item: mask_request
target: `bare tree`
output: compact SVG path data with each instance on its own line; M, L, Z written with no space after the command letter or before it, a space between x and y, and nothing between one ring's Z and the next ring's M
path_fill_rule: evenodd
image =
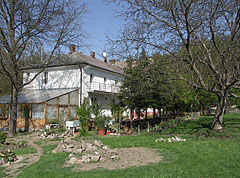
M163 54L169 54L174 61L178 78L189 84L195 88L203 89L217 95L218 99L217 109L215 115L212 125L212 129L222 129L222 122L227 100L229 96L237 96L231 93L231 89L240 87L240 30L240 1L236 0L169 0L165 1L159 0L110 0L108 1L116 3L122 7L118 14L119 15L126 18L126 24L120 36L114 40L112 49L114 49L122 54L124 50L134 49L143 46Z
M1 51L0 58L0 74L8 78L11 83L11 93L10 116L9 134L10 136L16 133L17 103L19 90L34 80L38 74L39 74L45 69L43 67L36 76L26 83L19 82L21 71L20 69L27 64L33 63L41 64L42 66L47 66L54 57L56 52L64 45L69 45L69 42L76 42L80 37L84 37L84 33L81 28L82 18L86 11L86 4L78 1L70 0L0 0L0 47ZM36 53L42 53L43 47L46 54L47 58L40 60L35 60Z

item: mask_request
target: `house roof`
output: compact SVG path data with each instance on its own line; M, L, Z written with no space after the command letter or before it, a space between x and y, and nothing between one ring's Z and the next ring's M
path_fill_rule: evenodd
M116 74L124 75L123 69L119 66L116 66L111 64L92 57L79 52L74 52L71 54L62 55L49 64L48 65L47 67L55 67L62 66L77 65L81 64L88 65L94 67L111 72L118 73ZM43 66L36 65L32 65L24 68L21 70L35 69L43 67Z
M21 91L18 96L18 103L23 103L27 104L32 103L42 103L45 101L47 101L56 98L56 97L64 95L72 92L78 89L51 89L45 90L29 89L25 89ZM0 97L0 104L6 104L10 103L11 99L11 95L7 95L9 96Z

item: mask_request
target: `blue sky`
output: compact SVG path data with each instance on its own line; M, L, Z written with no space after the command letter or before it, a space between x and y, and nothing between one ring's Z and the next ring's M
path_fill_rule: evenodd
M86 54L89 55L90 51L94 51L96 55L96 58L101 59L102 59L102 51L106 49L107 42L106 39L106 35L117 34L118 31L123 23L119 18L114 17L114 10L118 9L117 8L114 4L108 4L108 5L103 1L105 0L83 0L87 3L88 9L88 11L84 20L84 30L85 30L90 34L89 39L87 42L90 46L89 49L85 49L81 51Z

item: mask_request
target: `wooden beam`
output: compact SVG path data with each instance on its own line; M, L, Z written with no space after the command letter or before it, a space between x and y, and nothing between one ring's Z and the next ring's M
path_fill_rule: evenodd
M67 115L67 119L69 122L70 116L70 94L68 94L68 104Z
M6 104L6 116L4 117L8 118L9 107L8 106L10 105Z
M59 122L59 96L57 99L57 119Z
M19 119L21 119L21 114L22 108L22 104L19 104Z
M44 105L44 124L48 123L47 122L47 102L45 102Z
M32 104L29 104L29 118L32 119Z

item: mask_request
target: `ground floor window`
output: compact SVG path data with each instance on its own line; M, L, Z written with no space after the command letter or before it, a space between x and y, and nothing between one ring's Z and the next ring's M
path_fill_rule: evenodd
M70 120L74 120L75 119L77 115L76 114L76 107L70 107Z
M32 107L32 118L35 119L44 119L44 104L33 104Z
M47 119L57 119L57 106L47 106Z

